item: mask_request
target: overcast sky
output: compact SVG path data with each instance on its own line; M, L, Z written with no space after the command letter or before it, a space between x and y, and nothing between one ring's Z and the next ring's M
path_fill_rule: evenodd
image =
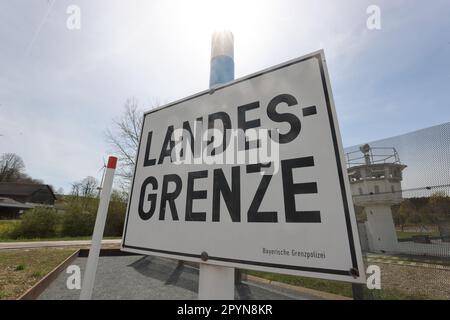
M25 160L27 173L68 192L72 182L89 175L99 177L103 159L109 151L103 133L121 113L127 97L136 97L144 110L157 103L166 103L206 89L209 81L210 37L215 29L227 28L234 32L235 40L236 77L240 77L319 49L325 49L344 146L359 144L408 132L450 121L450 2L446 0L420 1L407 0L371 1L358 0L338 1L275 1L223 0L225 7L218 1L122 0L0 0L0 135L0 152L15 152ZM369 5L378 5L381 10L381 30L369 30L365 24L369 16L366 12ZM66 11L71 4L81 8L81 30L70 30L65 26L69 15Z

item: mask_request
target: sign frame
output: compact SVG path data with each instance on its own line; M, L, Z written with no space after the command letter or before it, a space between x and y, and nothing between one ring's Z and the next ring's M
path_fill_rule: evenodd
M344 210L346 230L349 243L352 268L348 270L339 270L279 264L256 261L249 261L223 257L209 256L206 263L226 267L232 267L296 275L357 283L365 283L365 273L358 232L349 182L347 178L343 148L337 118L325 57L323 49L263 70L216 87L212 89L206 90L179 100L151 110L144 113L138 150L136 157L136 163L128 202L121 246L122 251L182 260L204 263L201 253L195 254L163 250L159 249L134 246L127 244L128 221L130 214L130 206L134 196L138 197L139 190L133 193L138 161L141 150L145 120L148 115L183 103L215 92L242 82L312 59L318 60L326 105L334 150L343 206Z

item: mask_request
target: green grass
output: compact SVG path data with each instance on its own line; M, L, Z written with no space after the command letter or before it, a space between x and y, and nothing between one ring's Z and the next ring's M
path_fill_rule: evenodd
M331 293L348 297L352 297L352 287L350 283L317 279L287 275L277 274L255 271L247 271L248 274L269 280L307 288L314 289L320 291Z
M318 279L303 277L270 273L254 271L246 271L247 274L273 281L280 282L311 289L343 296L353 298L352 290L352 286L350 283L335 281ZM371 297L377 300L423 300L430 299L433 297L421 294L409 293L398 290L387 289L377 290L369 290L365 288L365 297Z
M44 249L20 250L8 250L0 251L0 299L16 299L72 254L76 251L72 249L46 248Z
M42 271L38 271L34 272L31 276L34 278L40 278L44 276L42 275L44 275Z
M79 237L62 237L42 238L17 238L19 239L1 238L0 236L0 242L5 242L9 243L18 242L28 242L49 241L64 241L85 240L91 240L92 236L81 236ZM119 237L105 237L102 239L122 239Z
M21 271L25 270L26 266L24 264L20 264L18 265L13 269L16 271Z

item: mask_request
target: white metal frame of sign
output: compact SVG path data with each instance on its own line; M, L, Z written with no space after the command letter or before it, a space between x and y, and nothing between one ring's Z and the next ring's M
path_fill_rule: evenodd
M123 235L122 250L131 252L223 266L361 283L366 282L353 204L345 167L342 144L323 50L308 55L197 94L145 113ZM229 127L277 129L284 138L284 144L280 143L279 171L271 175L262 173L253 166L224 164L176 164L172 162L173 130L187 125L193 128L198 124L208 127L217 120L225 114Z

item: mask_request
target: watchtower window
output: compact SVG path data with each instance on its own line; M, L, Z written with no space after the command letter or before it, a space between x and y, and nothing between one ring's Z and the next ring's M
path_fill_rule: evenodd
M379 192L380 194L380 189L378 185L375 185L374 188L374 193L378 194Z
M362 195L363 195L363 191L362 188L359 188L359 194Z
M394 193L395 193L395 189L394 185L391 185L391 192Z

